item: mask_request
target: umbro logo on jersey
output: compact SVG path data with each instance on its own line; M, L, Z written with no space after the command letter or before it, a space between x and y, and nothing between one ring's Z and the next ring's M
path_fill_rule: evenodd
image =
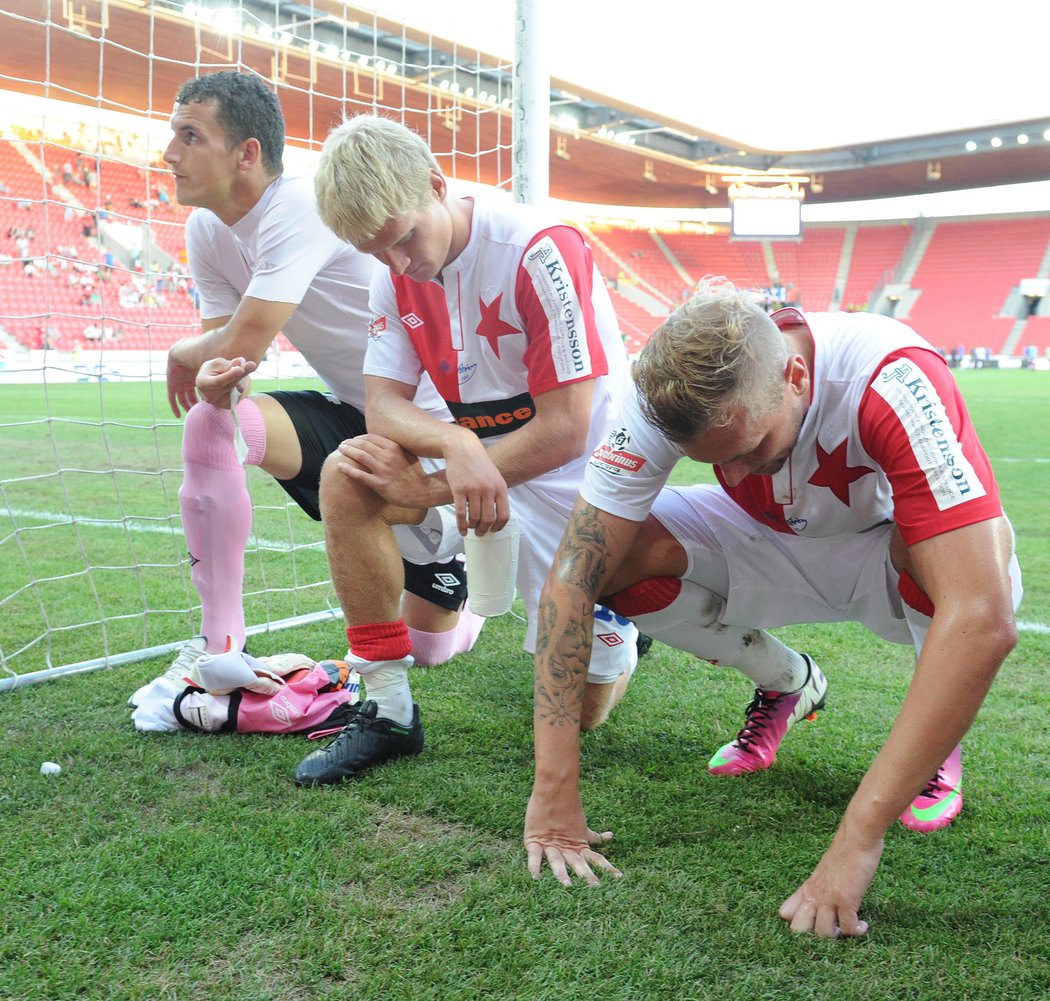
M416 314L411 312L400 317L405 326L414 330L422 326L424 321Z
M614 647L624 644L623 638L616 632L608 633L595 633L595 639L599 640L608 647Z

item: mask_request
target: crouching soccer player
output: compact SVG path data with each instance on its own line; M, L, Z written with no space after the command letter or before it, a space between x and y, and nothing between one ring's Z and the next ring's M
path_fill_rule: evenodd
M618 426L595 453L540 602L535 687L536 776L524 826L529 868L538 877L544 858L563 884L576 876L596 883L593 868L616 872L592 846L607 839L587 827L579 791L578 723L581 684L591 645L589 618L578 613L598 595L652 636L709 660L741 669L758 686L739 735L715 754L708 767L716 774L737 774L769 767L788 728L823 704L828 683L810 658L785 646L763 629L807 622L858 621L887 640L915 645L914 678L889 737L857 789L827 852L808 879L780 907L792 929L826 936L863 934L868 928L857 913L881 857L884 833L898 817L911 829L930 830L949 823L962 808L960 742L1016 638L1014 615L1022 591L1011 531L1000 505L998 488L951 373L930 345L897 320L866 314L803 314L791 308L767 315L750 295L721 280L709 280L655 332L635 368L636 393ZM720 485L666 488L669 473L682 456L713 464Z

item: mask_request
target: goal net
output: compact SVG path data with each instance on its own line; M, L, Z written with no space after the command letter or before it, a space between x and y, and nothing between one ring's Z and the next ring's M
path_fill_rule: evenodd
M178 514L182 424L168 409L164 380L166 350L175 340L200 329L182 234L188 210L177 204L161 154L170 137L168 121L179 84L199 74L230 68L258 74L275 87L287 121L287 170L308 172L329 129L345 116L369 109L400 118L427 137L447 174L458 182L509 187L512 161L509 64L355 7L326 0L311 5L250 0L221 4L173 0L16 0L0 10L5 56L0 72L0 453L0 688L163 654L199 631L200 612ZM250 634L338 614L319 528L263 472L249 470L255 521L245 565L245 610ZM319 386L316 378L285 338L279 336L260 369L255 388Z

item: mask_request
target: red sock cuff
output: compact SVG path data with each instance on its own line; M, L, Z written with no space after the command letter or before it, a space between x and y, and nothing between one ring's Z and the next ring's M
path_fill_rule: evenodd
M924 615L932 618L934 611L934 604L928 596L908 573L905 571L900 574L898 581L898 591L903 601L910 607Z
M658 611L667 607L679 596L682 584L681 579L669 577L658 577L640 580L602 602L618 614L627 618Z
M403 659L411 653L411 641L407 627L401 619L393 622L372 623L364 625L348 627L346 631L351 651L354 655L370 661L391 660Z

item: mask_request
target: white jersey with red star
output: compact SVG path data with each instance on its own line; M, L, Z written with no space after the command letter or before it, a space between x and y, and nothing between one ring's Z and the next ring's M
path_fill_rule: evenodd
M780 328L803 323L814 343L811 400L796 443L784 467L774 475L749 475L735 487L727 487L714 467L724 490L748 515L778 532L813 538L859 533L892 519L908 544L1001 515L998 488L952 374L942 358L908 326L887 317L863 313L803 314L791 308L771 314ZM684 452L645 421L633 392L622 419L592 454L581 494L593 506L629 520L643 520L676 463Z
M418 283L380 268L372 286L372 321L364 373L415 385L423 372L429 374L456 421L489 443L525 425L534 416L536 396L576 382L594 380L594 392L586 448L578 458L510 488L508 496L522 526L517 582L528 616L525 649L533 650L539 595L572 510L591 450L619 412L630 385L628 361L608 292L580 233L520 205L496 205L478 201L474 203L469 240L464 250L442 272L441 281ZM610 648L623 638L608 631L596 634ZM462 547L453 524L441 537ZM592 672L609 652L603 646L591 664Z
M526 424L534 414L534 398L543 393L582 380L596 380L588 451L615 416L629 383L626 354L610 298L582 236L573 228L553 222L527 207L474 201L469 242L456 259L442 269L441 280L419 283L378 268L371 292L372 320L364 373L415 385L424 371L429 374L456 421L485 439L500 437ZM577 465L580 477L586 453Z

